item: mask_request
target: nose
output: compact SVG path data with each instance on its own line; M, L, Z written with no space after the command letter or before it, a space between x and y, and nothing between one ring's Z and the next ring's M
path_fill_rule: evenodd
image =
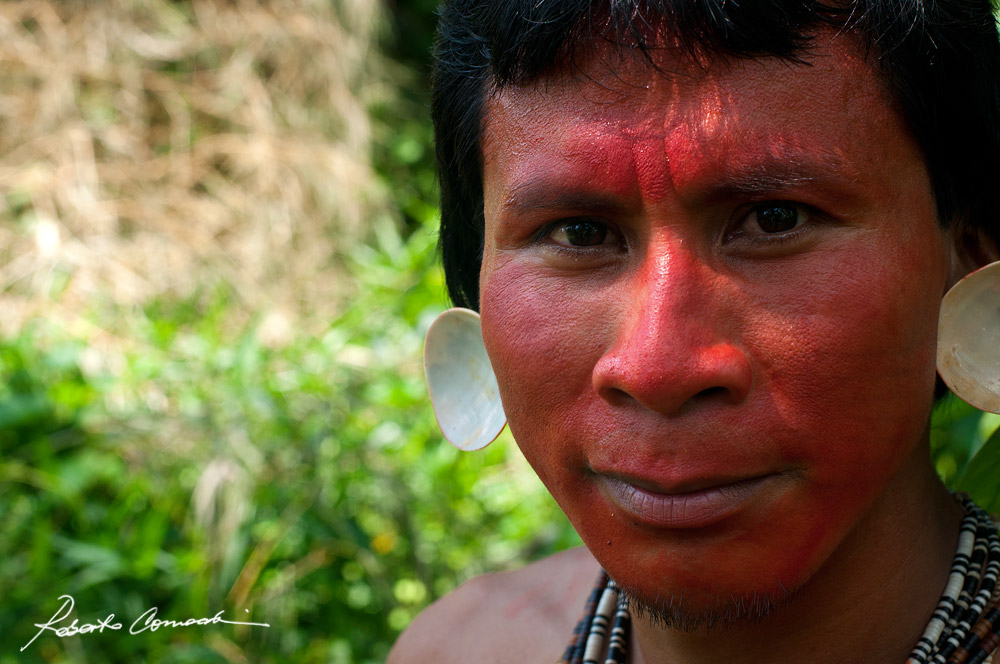
M652 411L668 416L675 416L705 404L738 404L748 397L753 379L752 368L747 355L735 337L739 326L739 299L727 284L726 278L705 261L676 243L661 242L653 245L637 269L625 277L626 295L617 317L614 340L595 365L592 377L593 387L603 399L616 406L633 401Z

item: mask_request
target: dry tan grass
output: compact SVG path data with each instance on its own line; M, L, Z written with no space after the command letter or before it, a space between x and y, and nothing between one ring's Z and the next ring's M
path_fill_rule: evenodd
M104 2L38 1L0 3L0 190L6 195L0 199L0 334L12 334L37 315L82 329L113 327L112 316L92 316L96 308L114 311L164 294L186 296L220 281L232 284L238 296L232 311L244 320L254 312L270 313L264 332L277 344L292 330L319 324L333 316L351 289L337 260L343 249L364 235L369 218L386 213L370 167L371 129L365 108L389 89L372 46L379 24L380 6L376 0L277 0L270 2L111 0Z

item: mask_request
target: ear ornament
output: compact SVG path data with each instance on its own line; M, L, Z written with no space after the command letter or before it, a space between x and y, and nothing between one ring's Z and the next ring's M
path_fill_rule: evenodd
M424 363L425 375L436 419L445 437L452 445L461 450L470 451L484 448L499 436L506 423L495 375L484 345L479 314L469 309L453 308L441 313L427 329L424 350Z
M937 356L938 373L954 394L979 410L1000 414L1000 260L976 270L955 284L944 296L940 309Z

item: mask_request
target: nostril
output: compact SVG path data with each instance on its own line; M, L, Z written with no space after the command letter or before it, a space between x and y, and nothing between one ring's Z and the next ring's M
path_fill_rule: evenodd
M611 387L600 391L602 397L610 403L617 405L621 405L633 399L627 391L615 387Z
M706 400L722 398L728 398L729 392L726 388L719 386L707 388L697 393L694 398Z

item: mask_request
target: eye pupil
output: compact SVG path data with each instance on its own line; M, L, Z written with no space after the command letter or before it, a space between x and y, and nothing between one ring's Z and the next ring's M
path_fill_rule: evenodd
M603 225L587 221L570 222L564 226L564 232L569 243L574 246L590 246L602 244L606 238L607 230Z
M795 227L798 221L798 209L792 204L769 204L758 209L757 214L757 218L758 224L762 231L769 233L776 233L791 230Z

